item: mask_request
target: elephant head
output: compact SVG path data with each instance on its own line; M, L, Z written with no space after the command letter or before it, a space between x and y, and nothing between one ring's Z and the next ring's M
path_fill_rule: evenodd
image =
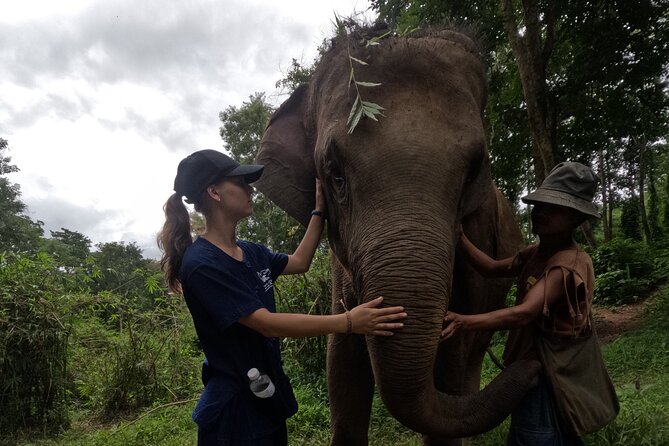
M491 179L483 117L486 101L485 71L473 40L451 29L408 37L387 37L380 45L364 46L358 38L336 42L323 57L309 83L297 89L271 117L256 160L267 167L257 187L302 224L307 224L313 204L315 176L321 179L328 206L328 238L333 254L333 311L341 311L340 298L354 305L382 294L386 305L404 305L409 316L403 329L390 338L361 338L369 354L369 365L382 398L392 415L408 427L436 437L464 437L485 431L502 421L526 391L537 371L537 363L511 366L482 392L458 396L440 392L435 373L443 317L462 278L454 277L455 253L460 224L467 224L481 209L495 207L495 189ZM364 118L350 134L346 121L358 93L349 75L353 65L355 80L382 83L374 89L358 85L362 98L385 108L379 122ZM347 371L329 371L329 387L340 386ZM345 426L339 408L331 401L333 424ZM329 368L353 368L348 359L329 361ZM447 368L465 367L461 358L445 358ZM484 246L492 226L478 225ZM469 292L468 298L481 300L481 296ZM350 381L358 379L349 372Z

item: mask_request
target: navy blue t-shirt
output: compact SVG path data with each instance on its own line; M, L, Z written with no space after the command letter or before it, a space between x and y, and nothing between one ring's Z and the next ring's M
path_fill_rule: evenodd
M199 238L185 251L180 272L182 290L208 363L205 367L208 375L205 390L192 416L202 430L218 429L218 438L234 440L249 440L267 435L277 429L286 418L296 412L297 406L288 380L282 370L279 343L276 338L266 338L259 333L238 323L239 319L249 315L262 307L272 312L276 311L273 289L273 282L284 269L288 261L286 254L273 253L263 245L242 241L237 242L243 253L243 261L236 260L204 238ZM266 400L255 397L249 388L246 372L254 367L271 376L276 388L275 396Z

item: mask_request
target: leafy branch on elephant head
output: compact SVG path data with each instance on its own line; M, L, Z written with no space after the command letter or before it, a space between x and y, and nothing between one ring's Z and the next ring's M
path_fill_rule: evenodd
M355 68L356 65L367 66L367 62L355 57L351 53L349 35L347 30L347 26L356 25L352 22L348 23L335 14L335 22L337 29L337 35L346 39L348 60L350 66L349 79L347 86L349 90L352 84L355 89L356 95L347 120L348 134L352 134L363 115L378 122L377 115L384 116L382 110L386 110L383 107L376 103L364 100L360 92L360 87L372 88L381 86L383 84L376 82L360 81L356 79ZM369 38L362 38L361 43L365 48L367 48L379 45L384 38L395 35L400 36L405 36L410 34L419 29L419 27L406 26L404 29L389 30L380 35Z
M348 59L350 69L347 87L349 91L352 85L355 89L356 97L349 113L346 125L348 126L348 134L352 134L363 116L367 117L378 122L377 115L384 116L382 111L386 109L380 105L370 101L364 100L360 92L360 87L371 88L379 87L383 83L364 81L360 81L356 78L355 65L368 66L368 62L355 57L351 54L350 39L348 28L354 28L358 26L353 20L340 18L335 12L335 24L337 31L337 36L342 38L346 42ZM364 48L369 48L380 45L381 41L386 38L392 36L397 36L401 37L406 36L420 29L419 27L406 26L405 28L390 29L381 34L370 37L362 36L360 43Z
M365 66L369 64L359 58L354 57L351 53L349 35L347 29L348 24L335 13L335 22L337 30L337 35L346 41L348 60L350 66L349 79L347 85L348 90L354 85L356 95L347 120L348 134L352 134L362 117L365 116L378 122L377 115L384 116L382 112L384 108L378 104L373 102L364 100L360 92L360 87L371 88L380 87L382 83L356 80L355 65ZM391 29L381 35L372 37L369 39L363 39L364 47L372 47L378 45L382 39L392 34Z

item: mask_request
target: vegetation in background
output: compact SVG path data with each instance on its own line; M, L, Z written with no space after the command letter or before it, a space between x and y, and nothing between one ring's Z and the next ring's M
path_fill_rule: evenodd
M600 304L621 305L633 303L648 295L648 293L660 283L665 281L669 275L669 252L666 239L652 246L640 241L619 237L591 252L596 274L595 301Z
M10 182L6 175L19 171L18 167L11 164L11 157L7 156L5 151L8 147L8 141L0 137L0 251L21 252L33 251L43 233L42 222L34 222L24 213L26 206L20 199L20 186Z
M5 253L0 255L0 378L0 432L12 432L20 430L35 430L44 434L51 434L69 426L67 391L69 384L67 374L67 354L68 330L64 320L63 301L64 288L52 261L45 253L32 258L19 254Z
M669 413L666 408L669 397L669 340L669 323L665 316L669 311L669 288L664 286L645 310L644 317L645 323L635 331L629 332L603 348L604 357L621 401L621 413L613 423L601 431L585 437L586 445L594 446L663 445L669 437ZM123 422L109 426L88 427L89 421L75 418L82 413L75 411L74 428L55 439L33 443L41 446L64 445L137 446L149 444L156 445L193 445L196 437L196 427L189 418L195 401L162 407L158 401L152 405L156 410L145 409L143 418L137 411ZM299 412L289 420L290 445L326 445L329 438L329 418L325 377L322 372L315 375L303 371L304 355L294 356L295 350L289 348L284 350L284 359L292 377L300 407ZM392 419L379 400L375 396L370 429L370 444L374 446L399 445L421 445L419 435L408 430ZM495 429L472 440L473 446L498 446L503 443L508 427L507 421ZM485 358L482 385L490 381L499 371L490 359ZM297 296L305 287L296 283L281 283L282 293L293 292ZM493 349L499 357L503 348L504 336L498 333L493 340ZM323 271L314 270L307 274L309 282L323 276ZM197 392L200 384L194 382L193 389ZM304 294L304 298L311 299L316 296Z

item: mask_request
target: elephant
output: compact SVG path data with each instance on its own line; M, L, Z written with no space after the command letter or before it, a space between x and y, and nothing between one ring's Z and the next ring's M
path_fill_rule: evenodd
M333 445L366 445L374 385L389 413L407 427L423 435L424 444L460 444L460 439L484 432L501 423L536 380L540 365L535 361L522 361L510 365L484 389L479 391L481 366L492 332L470 333L440 343L440 333L447 308L460 313L479 313L502 307L510 282L504 279L484 280L456 251L461 227L479 247L493 257L506 257L518 252L522 239L510 206L493 184L483 119L487 95L486 73L474 39L455 29L430 30L405 36L386 36L376 45L365 45L364 35L374 31L362 29L335 39L307 83L299 87L270 117L255 160L266 167L256 187L301 224L307 225L314 202L315 178L320 178L327 205L327 235L332 254L332 313L337 313L382 295L384 305L403 305L408 315L403 328L390 337L335 334L328 338L327 370ZM353 66L355 80L381 83L375 87L358 84L361 99L379 104L384 110L378 121L363 118L351 133L346 120L357 96L350 74Z

